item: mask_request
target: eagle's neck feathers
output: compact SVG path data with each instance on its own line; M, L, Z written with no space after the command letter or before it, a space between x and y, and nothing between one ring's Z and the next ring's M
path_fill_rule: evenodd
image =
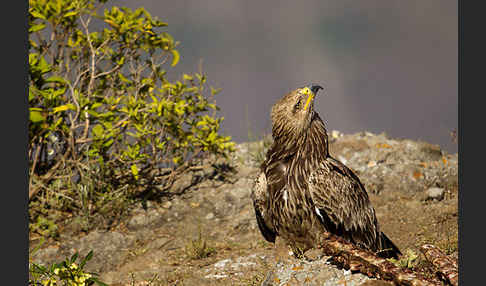
M323 162L324 162L329 155L328 146L328 139L326 130L323 122L319 117L317 113L314 113L312 120L308 129L296 140L298 141L295 155L293 159L287 175L288 181L291 186L295 186L297 189L302 190L307 189L307 179L312 172Z
M328 147L328 138L324 123L317 113L313 112L312 117L307 128L301 132L299 136L294 136L281 132L274 134L274 143L268 154L271 154L266 163L267 171L272 170L271 173L279 166L285 165L285 175L287 184L301 190L305 189L307 186L306 178L329 156Z

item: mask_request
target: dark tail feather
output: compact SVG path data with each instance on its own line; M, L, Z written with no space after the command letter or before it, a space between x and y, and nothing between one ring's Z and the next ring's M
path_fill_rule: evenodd
M380 237L382 249L377 252L377 256L384 258L393 258L398 259L398 256L402 254L396 245L382 232L381 233Z

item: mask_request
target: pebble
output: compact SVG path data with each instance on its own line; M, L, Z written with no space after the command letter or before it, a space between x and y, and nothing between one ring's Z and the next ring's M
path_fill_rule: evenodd
M210 220L214 218L214 213L210 212L212 213L208 213L205 218L208 220Z
M208 274L210 275L206 275L205 278L208 279L220 279L228 277L227 275L215 274Z
M218 268L224 268L226 264L231 262L233 260L229 259L223 259L225 260L221 260L214 264L215 267Z
M427 199L434 199L440 201L444 198L444 190L443 188L439 188L433 187L434 188L430 188L426 191L427 197Z
M377 165L377 162L373 160L369 161L367 165L369 168L373 167Z
M163 203L162 206L163 208L168 209L172 206L172 203L169 201L167 201Z

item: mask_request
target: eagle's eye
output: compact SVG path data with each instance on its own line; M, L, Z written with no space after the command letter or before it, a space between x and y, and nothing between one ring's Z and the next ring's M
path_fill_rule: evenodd
M302 98L299 98L297 102L294 106L294 112L299 109L300 109L302 104L301 105Z
M305 87L301 89L301 94L306 95L308 95L312 93L310 89L307 87Z

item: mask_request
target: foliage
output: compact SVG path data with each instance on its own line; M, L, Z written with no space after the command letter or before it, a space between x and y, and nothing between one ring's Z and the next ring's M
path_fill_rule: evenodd
M270 148L273 143L273 139L272 139L271 135L264 135L261 139L257 141L255 140L250 140L256 142L248 143L249 154L252 161L253 162L254 162L256 166L259 166L265 161L267 152Z
M71 258L67 258L63 261L59 263L54 263L47 267L30 262L29 269L30 278L29 281L29 285L35 285L54 286L58 285L71 286L79 286L92 285L95 283L101 286L105 286L106 284L100 281L97 274L84 271L83 269L86 264L93 256L93 251L91 251L79 262L79 266L76 262L79 254L75 253ZM38 248L34 249L32 254L39 249Z
M394 258L390 258L389 261L398 266L402 268L407 268L412 269L417 265L419 256L416 252L410 249L407 249L405 253L398 260Z
M58 232L58 228L56 224L51 220L44 216L38 216L36 222L31 224L31 229L35 232L39 233L40 234L44 237L57 237L59 233Z
M207 161L210 155L225 156L235 148L229 136L218 134L223 117L216 117L217 106L213 97L220 91L208 86L206 76L200 71L194 74L183 74L178 80L168 81L168 70L179 62L178 42L162 29L168 24L153 17L143 8L135 9L113 7L97 13L107 0L29 0L29 155L29 199L44 208L65 211L92 211L111 201L107 198L123 193L166 192L180 175ZM92 32L92 26L103 27Z
M194 259L200 259L208 257L217 251L212 247L208 246L207 240L202 237L202 233L199 229L199 234L197 239L192 240L186 245L185 250L189 258Z

